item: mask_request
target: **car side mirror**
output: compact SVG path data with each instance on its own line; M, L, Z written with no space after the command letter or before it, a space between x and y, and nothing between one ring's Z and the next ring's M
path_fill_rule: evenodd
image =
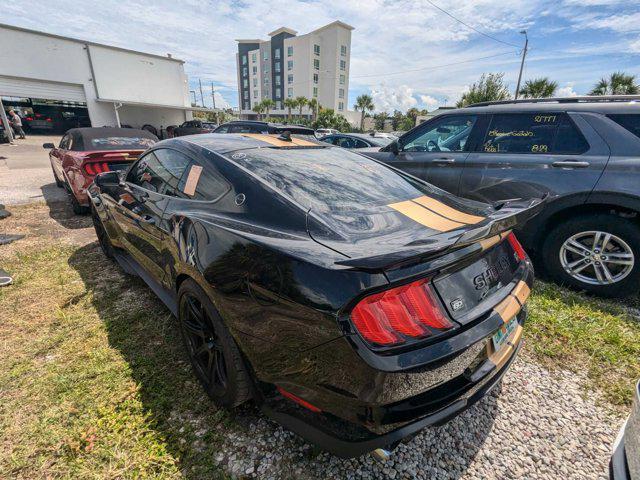
M396 155L400 152L401 148L398 140L395 140L388 145L388 151Z
M116 171L110 171L108 172L100 173L95 177L94 182L99 188L106 187L115 187L120 185L121 181L120 173Z
M56 146L52 143L45 143L42 145L44 149L54 149L55 147Z

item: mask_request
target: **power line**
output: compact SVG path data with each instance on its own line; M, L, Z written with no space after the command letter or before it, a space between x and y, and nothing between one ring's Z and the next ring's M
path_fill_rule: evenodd
M425 0L432 6L448 16L453 19L470 29L481 35L500 43L518 48L522 48L520 46L512 43L506 42L490 35L466 23L440 7L430 0Z

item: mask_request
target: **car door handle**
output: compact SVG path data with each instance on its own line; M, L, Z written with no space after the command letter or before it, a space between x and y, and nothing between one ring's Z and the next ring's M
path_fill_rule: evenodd
M586 168L590 166L590 163L585 161L556 161L552 163L552 166L558 168Z
M433 163L440 165L447 165L455 163L455 159L453 158L441 157L443 158L440 158L434 159Z

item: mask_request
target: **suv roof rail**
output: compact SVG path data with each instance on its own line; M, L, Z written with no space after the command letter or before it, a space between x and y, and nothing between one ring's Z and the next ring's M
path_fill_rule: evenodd
M594 95L590 96L558 97L523 99L481 102L469 105L464 108L488 106L496 105L536 103L586 103L609 102L623 102L640 101L640 95Z

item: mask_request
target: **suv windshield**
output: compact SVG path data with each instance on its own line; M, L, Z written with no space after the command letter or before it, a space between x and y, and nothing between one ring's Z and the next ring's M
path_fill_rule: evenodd
M230 154L231 160L252 172L306 208L323 211L340 209L358 211L364 207L381 206L418 197L426 194L443 193L442 191L428 184L417 181L370 159L343 149L324 147L310 148L275 149L267 148L254 149Z

